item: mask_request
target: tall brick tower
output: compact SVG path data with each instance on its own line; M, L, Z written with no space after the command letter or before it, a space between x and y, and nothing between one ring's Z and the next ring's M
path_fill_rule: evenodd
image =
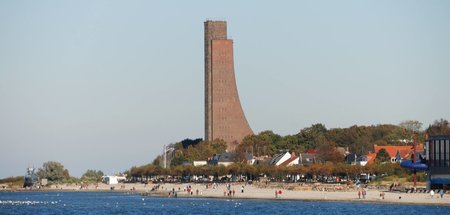
M205 140L224 139L228 145L228 149L232 150L235 146L241 142L244 137L253 133L246 119L243 111L240 102L235 79L233 55L233 41L227 38L227 25L225 21L209 21L204 22L205 40Z

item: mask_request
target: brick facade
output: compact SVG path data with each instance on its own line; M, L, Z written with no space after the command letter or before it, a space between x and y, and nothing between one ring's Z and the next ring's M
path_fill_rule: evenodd
M241 142L244 137L253 133L246 119L240 103L235 79L233 53L233 41L228 39L226 33L226 21L206 21L205 24L205 140L224 139L228 145L228 149L232 150L235 146Z

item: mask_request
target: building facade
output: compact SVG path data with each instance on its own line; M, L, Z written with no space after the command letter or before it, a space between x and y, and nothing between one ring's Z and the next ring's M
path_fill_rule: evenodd
M450 135L439 135L435 136L431 136L427 139L426 144L426 158L429 168L428 173L428 177L429 187L433 189L440 188L449 189L450 185Z
M233 149L241 142L244 137L253 133L246 119L240 102L235 79L233 51L233 40L227 39L227 23L224 21L209 21L204 22L205 56L205 140L209 141L217 139L222 139L227 143L229 151Z

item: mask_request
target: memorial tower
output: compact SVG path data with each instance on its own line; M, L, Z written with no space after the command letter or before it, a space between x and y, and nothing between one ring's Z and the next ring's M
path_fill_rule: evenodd
M227 144L229 150L234 149L236 145L240 143L244 137L253 133L246 119L242 108L240 102L235 79L233 53L233 40L227 39L227 25L225 21L208 21L204 22L205 56L205 140L209 141L217 139L223 139Z

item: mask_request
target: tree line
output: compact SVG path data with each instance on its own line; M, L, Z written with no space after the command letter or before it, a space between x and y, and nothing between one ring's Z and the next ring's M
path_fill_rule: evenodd
M337 151L337 147L343 147L348 148L350 152L362 155L374 150L372 145L412 145L413 135L417 138L417 143L424 143L426 133L430 135L450 135L450 126L447 120L441 119L436 121L425 130L421 130L422 123L414 120L403 121L398 125L385 124L368 126L359 126L355 125L348 128L337 128L327 129L322 123L314 124L309 127L300 130L297 134L282 136L271 131L265 131L245 137L235 150L236 155L235 162L241 162L247 153L257 156L272 156L283 151L289 151L297 154L306 152L310 150L316 150L318 159L327 162L344 162L343 155ZM207 141L187 139L170 145L174 150L169 158L169 166L177 166L186 162L190 162L198 160L206 160L214 154L224 152L226 148L226 143L221 140ZM159 165L163 157L159 156L153 162L154 165Z
M304 182L326 182L331 178L336 179L338 176L340 179L353 180L358 179L361 173L374 174L380 176L387 176L408 177L410 175L410 171L400 167L399 164L387 162L385 163L377 162L373 165L367 166L348 165L343 163L337 163L328 162L320 164L315 164L308 166L295 166L283 167L272 165L252 165L244 163L235 163L228 166L218 165L220 166L178 166L171 168L163 168L157 165L149 164L131 168L127 173L132 181L139 182L161 180L172 181L176 182L187 178L191 180L193 175L202 178L213 178L213 181L223 181L223 176L231 176L226 180L259 180L263 177L271 181L295 182L299 181L292 176L301 175ZM423 182L426 178L422 177Z
M40 167L36 173L40 179L47 179L50 184L69 183L96 183L101 182L102 177L104 174L102 171L89 169L79 178L70 176L69 172L64 166L64 165L59 162L53 161L49 161L44 163L42 167Z
M412 134L416 135L418 143L423 143L425 139L425 133L432 135L450 135L450 123L444 119L439 119L425 129L421 130L422 123L413 120L405 121L397 125L387 125L389 124L366 126L359 126L355 125L348 128L336 128L328 129L322 124L315 124L300 130L297 134L282 136L270 131L266 131L245 137L241 144L236 147L235 164L228 167L220 166L210 166L196 167L183 165L187 162L198 160L206 160L214 154L225 152L227 145L223 140L205 141L201 139L187 139L170 145L173 149L168 169L163 169L160 164L162 156L158 156L153 163L137 167L135 166L126 171L131 178L140 180L159 175L168 175L180 177L192 175L198 175L218 177L225 175L244 175L248 178L258 178L263 174L273 178L281 179L287 175L300 174L313 177L343 176L350 178L363 172L390 175L407 175L408 171L400 168L398 164L380 163L366 167L344 165L342 155L336 152L336 147L348 147L350 151L359 154L364 154L373 150L373 145L392 145L411 144ZM280 167L264 165L258 165L254 166L242 163L244 154L250 153L256 156L267 155L272 156L285 150L296 153L303 153L309 150L316 150L319 158L324 162L307 166ZM69 175L69 171L60 163L53 161L47 161L36 173L41 179L46 178L51 183L100 183L103 172L99 170L87 170L80 179ZM377 156L382 161L387 160L386 153ZM10 181L16 178L3 179Z

